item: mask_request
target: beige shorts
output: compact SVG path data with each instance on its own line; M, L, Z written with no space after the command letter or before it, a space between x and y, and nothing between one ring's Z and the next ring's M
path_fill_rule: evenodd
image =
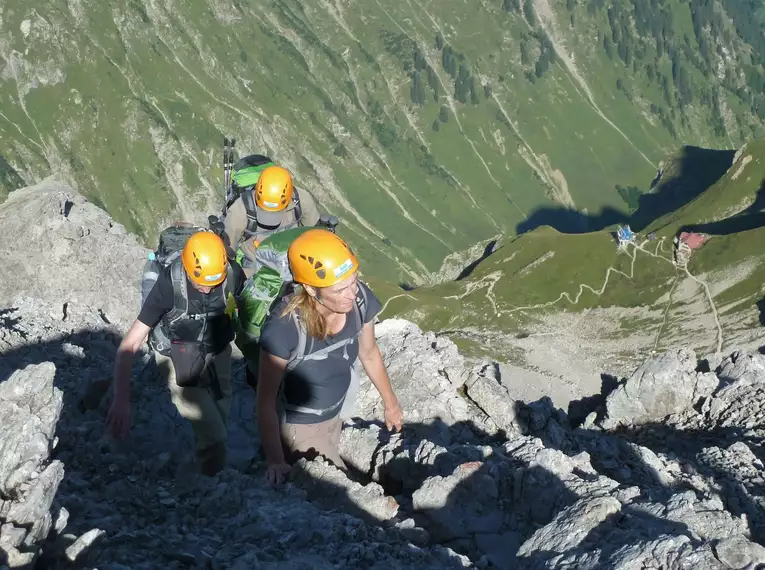
M290 465L302 457L312 459L318 455L322 455L341 469L347 468L339 453L340 434L343 421L339 415L329 420L314 424L281 424L281 431L282 442L285 449L285 459Z

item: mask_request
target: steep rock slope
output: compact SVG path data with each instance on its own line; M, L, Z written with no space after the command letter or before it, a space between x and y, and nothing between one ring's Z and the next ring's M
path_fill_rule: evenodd
M78 308L100 309L104 323L131 324L141 304L135 288L140 281L140 272L148 251L140 246L136 239L102 210L69 187L63 186L52 177L39 184L14 192L0 208L0 237L5 245L1 255L4 282L0 296L0 305L5 306L17 303L23 296L43 300L57 306L58 316L65 321L69 311Z
M704 370L691 351L670 352L647 362L606 397L584 406L580 428L547 400L517 402L507 391L515 379L498 374L495 364L469 367L452 342L397 318L379 322L376 333L396 390L405 409L407 424L402 434L390 434L381 426L382 410L372 385L364 378L358 400L358 414L342 431L342 453L356 470L352 480L321 459L300 462L289 485L274 490L263 483L263 465L253 458L256 442L250 388L238 383L231 427L231 467L215 478L196 477L188 467L189 429L178 418L145 355L135 363L134 426L129 439L114 443L103 432L103 418L110 400L106 386L116 345L125 326L115 305L96 305L99 290L120 291L125 308L137 301L137 289L116 265L98 280L83 281L69 293L88 300L61 314L62 291L52 288L51 301L2 287L4 328L0 329L0 427L5 435L0 444L0 566L62 568L75 564L111 570L130 568L450 568L669 568L753 569L765 562L762 507L762 409L765 404L765 356L736 353ZM0 215L21 221L31 213L56 235L67 230L64 213L44 204L72 200L68 216L90 211L94 220L108 220L66 187L51 186L40 194L41 215L22 200L0 207ZM102 247L130 248L131 236L102 232ZM85 246L69 257L70 268L88 265ZM110 309L115 317L108 325L102 318ZM14 247L2 240L4 257Z

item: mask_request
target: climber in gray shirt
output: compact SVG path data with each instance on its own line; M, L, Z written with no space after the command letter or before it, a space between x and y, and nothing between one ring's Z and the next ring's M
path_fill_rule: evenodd
M371 381L380 393L385 406L384 417L388 430L402 428L403 414L392 388L374 334L374 318L381 308L380 302L366 285L358 280L358 261L346 243L334 233L323 229L314 229L302 234L289 246L288 257L291 271L298 288L271 311L261 333L257 397L257 413L263 448L268 464L267 481L279 483L290 469L289 465L301 456L319 453L342 469L346 467L339 453L339 438L342 424L355 397L358 379L355 363L360 360Z

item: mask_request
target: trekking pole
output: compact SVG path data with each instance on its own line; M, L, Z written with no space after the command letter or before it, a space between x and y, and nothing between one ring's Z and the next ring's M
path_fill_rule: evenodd
M234 163L234 154L236 139L232 137L230 142L229 155L229 163L228 167L229 173L229 182L230 184Z
M232 201L234 194L232 187L232 176L234 161L234 149L236 140L233 136L230 140L230 145L228 149L227 164L228 179L227 188L226 202L227 208Z
M222 158L223 168L223 183L224 205L222 209L222 214L225 215L228 207L229 197L228 167L228 148L229 142L228 137L224 136L223 143L223 154Z
M234 147L236 140L233 136L230 141L228 137L224 137L223 155L224 183L224 197L225 201L222 209L222 213L225 217L226 212L232 201L233 194L231 183L232 173L234 161Z
M224 136L223 143L223 178L224 192L224 196L228 196L228 161L227 157L229 141L227 137Z

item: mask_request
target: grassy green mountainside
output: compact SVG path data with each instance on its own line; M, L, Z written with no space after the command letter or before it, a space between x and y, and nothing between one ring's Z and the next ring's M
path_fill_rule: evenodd
M0 194L57 172L151 245L161 225L178 218L200 218L221 208L221 143L223 135L236 135L239 153L266 153L292 170L300 185L315 191L323 209L341 216L342 234L356 246L371 277L420 285L433 281L445 257L500 234L510 236L545 225L569 232L601 229L635 211L655 176L663 158L684 144L708 148L737 148L750 139L765 136L765 41L761 32L762 10L754 0L482 0L473 2L390 0L343 1L135 0L100 2L93 0L5 0L0 6ZM562 241L556 231L545 229L504 244L502 256L524 243L514 259L494 269L506 275L555 247L590 250L593 260L609 264L614 250L605 235L586 233ZM512 294L516 305L547 299L544 288ZM584 269L573 262L565 277L575 283ZM460 296L465 281L444 286ZM616 262L622 269L631 262L624 255ZM491 280L479 270L471 280Z
M618 249L613 229L577 234L563 234L548 226L499 241L495 251L475 265L471 273L460 280L411 291L394 290L375 284L386 301L385 313L411 319L426 329L449 333L468 353L492 356L506 361L521 357L519 350L529 338L548 337L550 344L567 343L582 358L594 347L604 347L605 357L614 366L639 359L652 350L660 351L680 345L692 347L702 355L745 347L759 348L763 346L761 328L765 321L765 179L765 140L750 142L734 154L724 151L680 152L667 161L653 196L644 195L651 208L673 203L692 194L685 204L634 230L639 230L634 244ZM686 264L676 263L674 238L684 231L705 234L709 240L692 253Z

